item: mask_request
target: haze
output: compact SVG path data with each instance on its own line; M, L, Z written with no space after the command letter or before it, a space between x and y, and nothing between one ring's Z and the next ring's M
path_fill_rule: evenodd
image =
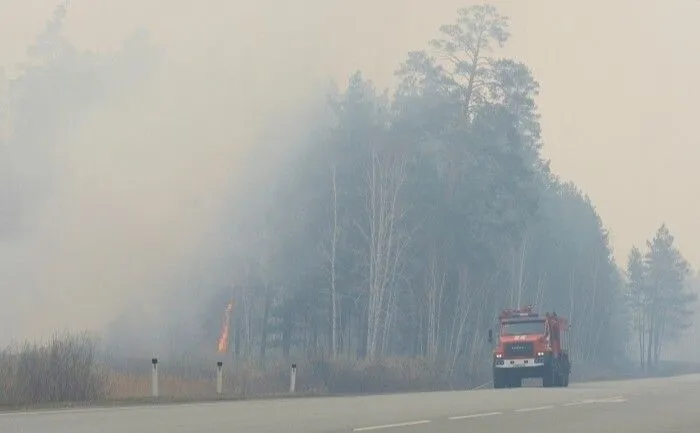
M69 131L57 138L55 190L31 223L31 236L0 246L4 277L0 310L0 338L42 337L61 327L101 329L134 303L148 305L183 278L189 264L208 253L207 237L231 212L221 204L231 194L256 195L249 178L256 169L250 150L274 149L278 163L264 166L273 173L294 150L295 137L303 131L304 115L332 78L341 83L356 69L361 69L380 86L393 85L393 71L409 50L425 47L441 24L452 20L456 9L475 2L439 0L431 4L416 0L296 1L277 0L261 3L206 0L197 2L153 0L72 0L66 23L69 40L81 49L114 49L138 28L145 28L166 51L164 67L158 70L157 85L136 101L115 103L92 114L94 120L87 130ZM694 54L700 39L700 3L689 0L641 0L589 1L515 0L492 2L511 18L512 39L505 52L530 64L543 89L538 102L542 115L545 149L555 171L578 184L592 198L611 233L618 263L622 266L631 245L642 245L664 220L678 239L678 246L695 267L700 267L700 203L695 199L700 157L695 129L696 101L700 100L700 58ZM49 0L0 0L0 61L12 76L28 45L44 26L58 2ZM110 188L97 181L108 177ZM141 155L133 165L135 151Z

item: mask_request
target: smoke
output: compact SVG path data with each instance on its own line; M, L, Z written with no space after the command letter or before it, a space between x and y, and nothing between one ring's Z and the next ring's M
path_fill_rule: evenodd
M118 319L132 335L173 318L190 317L213 285L225 286L226 259L217 256L218 247L227 242L242 252L256 246L246 239L222 239L223 234L233 232L241 213L255 214L269 199L269 186L283 178L279 171L304 142L329 76L339 81L358 68L382 86L391 84L393 70L409 50L424 47L440 26L453 20L456 9L478 1L442 0L428 7L419 0L368 1L274 0L265 2L132 0L71 0L64 34L77 49L114 50L139 28L146 29L162 52L151 75L141 77L143 87L126 86L116 70L102 99L79 124L52 129L49 144L0 154L0 262L0 344L12 339L41 338L60 328L102 330ZM687 177L693 163L691 104L697 94L697 62L678 48L697 35L691 24L698 9L694 2L614 2L522 2L494 1L512 20L514 38L507 49L532 66L544 89L538 102L542 108L547 153L558 171L579 184L594 198L615 236L619 258L623 260L629 245L647 237L662 218L677 228L679 241L693 238L699 208L690 203ZM58 0L0 0L0 58L12 78L26 46L43 28ZM696 264L699 250L683 243L682 248ZM654 96L649 104L649 83L665 82ZM648 46L654 46L660 61L649 63ZM674 170L659 171L660 159ZM131 59L134 69L144 59ZM601 106L601 98L616 101Z
M126 321L138 336L180 318L172 314L175 306L195 308L203 301L200 287L186 287L193 265L212 253L212 234L237 213L252 213L255 209L234 209L238 205L248 203L271 181L281 164L301 146L313 111L324 92L325 83L307 69L309 58L298 57L302 41L288 34L291 27L274 29L261 27L252 35L235 28L256 16L235 14L229 2L185 3L171 7L169 3L150 1L142 5L159 18L144 23L162 52L146 76L127 81L122 75L127 70L136 70L149 59L133 58L127 68L109 71L98 105L92 105L79 123L64 123L52 129L50 139L36 143L36 151L11 150L13 172L23 172L22 179L46 186L20 214L22 228L0 239L0 270L3 301L0 306L0 341L46 338L56 330L102 330L118 319ZM3 194L4 209L14 213L13 197ZM75 1L69 15L87 4ZM26 202L22 187L15 191ZM273 56L270 51L278 43L280 48Z

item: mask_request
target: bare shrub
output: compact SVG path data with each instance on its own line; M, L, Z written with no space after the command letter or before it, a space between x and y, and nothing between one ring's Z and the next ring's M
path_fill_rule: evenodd
M83 402L102 398L104 394L104 376L96 361L96 342L86 334L55 335L46 346L26 343L18 348L8 348L0 352L0 405L18 405L57 402Z

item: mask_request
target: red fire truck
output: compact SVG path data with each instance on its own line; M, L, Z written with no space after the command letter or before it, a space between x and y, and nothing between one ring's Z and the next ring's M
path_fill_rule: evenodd
M568 321L554 313L547 313L543 316L533 311L533 305L521 308L503 310L499 317L499 330L497 344L493 352L493 388L520 387L524 378L542 378L543 387L568 387L571 367L566 335L568 328ZM488 342L493 343L493 331L489 330Z

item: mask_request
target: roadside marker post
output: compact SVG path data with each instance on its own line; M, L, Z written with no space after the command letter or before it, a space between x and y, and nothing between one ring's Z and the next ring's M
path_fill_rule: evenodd
M222 368L223 364L220 360L217 363L216 387L217 395L221 395L222 394L223 382L223 375Z
M158 382L158 359L156 358L152 358L152 396L156 399L159 395Z
M290 393L294 393L295 392L296 380L297 366L295 363L291 365L290 389Z

